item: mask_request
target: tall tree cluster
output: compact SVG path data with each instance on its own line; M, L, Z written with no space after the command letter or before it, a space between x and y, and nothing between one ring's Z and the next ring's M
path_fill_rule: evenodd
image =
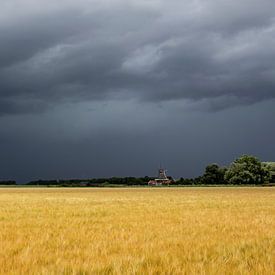
M197 184L208 184L206 185L220 184L241 185L245 184L256 185L263 184L269 181L271 176L270 171L270 167L266 164L262 163L259 159L253 156L247 155L243 155L234 161L227 167L221 167L217 164L211 164L206 167L205 172L201 177L195 179L195 183L197 180Z

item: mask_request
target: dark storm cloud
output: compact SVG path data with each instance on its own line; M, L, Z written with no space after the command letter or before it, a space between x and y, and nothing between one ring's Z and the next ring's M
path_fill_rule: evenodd
M133 97L145 101L164 101L178 99L204 100L208 98L215 109L222 109L234 104L248 104L275 97L275 67L274 63L275 53L275 2L270 0L260 1L218 1L214 0L204 1L164 1L70 1L57 3L42 1L25 1L25 6L19 1L4 2L3 18L0 22L0 88L1 114L22 112L42 109L62 101L79 101L121 96ZM32 107L38 101L42 108Z
M275 160L274 147L275 129L272 125L275 115L275 2L271 0L243 0L239 1L219 0L76 0L1 0L0 9L0 153L0 179L16 179L20 182L41 178L64 178L115 176L136 176L153 175L160 162L169 169L169 173L175 177L199 176L207 164L214 162L226 165L236 157L244 153L257 155L263 160Z

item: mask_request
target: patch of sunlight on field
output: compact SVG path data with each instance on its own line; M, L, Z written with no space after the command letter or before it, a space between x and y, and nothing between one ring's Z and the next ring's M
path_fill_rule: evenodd
M54 188L1 188L0 193L0 274L7 274L274 274L275 220L275 188L138 188L134 189Z

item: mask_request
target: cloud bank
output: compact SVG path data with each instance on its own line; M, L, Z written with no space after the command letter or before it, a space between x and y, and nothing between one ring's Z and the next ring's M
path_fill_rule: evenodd
M192 101L207 102L210 110L219 110L241 104L248 104L273 99L275 95L275 2L271 0L220 1L216 0L170 1L124 1L120 0L106 1L87 0L75 1L52 1L10 0L3 2L0 13L0 115L41 112L62 103L71 102L103 101L115 98L132 99L143 102Z

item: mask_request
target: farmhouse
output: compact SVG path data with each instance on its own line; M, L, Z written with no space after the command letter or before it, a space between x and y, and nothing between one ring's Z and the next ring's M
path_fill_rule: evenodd
M173 180L172 178L167 176L166 174L166 170L161 168L158 171L158 177L156 179L152 180L151 179L148 183L148 185L153 186L169 185L170 184L174 181Z

